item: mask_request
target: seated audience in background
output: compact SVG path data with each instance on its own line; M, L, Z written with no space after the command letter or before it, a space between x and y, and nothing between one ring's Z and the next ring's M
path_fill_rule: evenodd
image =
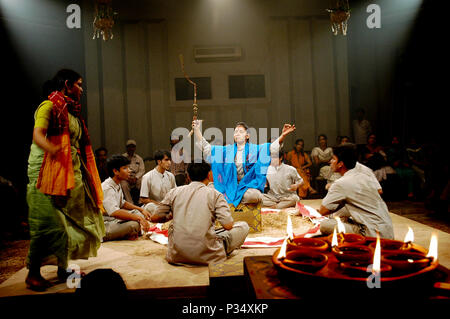
M346 143L350 143L350 138L347 136L340 136L340 138L339 145L346 144Z
M176 146L180 141L178 137L171 137L170 141L171 157L171 163L169 171L175 176L176 186L180 186L188 184L187 178L187 165L184 161L184 153L183 155L184 150L181 148L178 150Z
M158 204L161 202L170 189L177 187L175 177L169 170L171 163L171 153L166 150L157 150L154 155L156 166L154 169L148 172L143 176L142 180L140 196L140 203L144 204L143 207L149 212L153 213Z
M395 171L401 182L401 185L405 187L406 191L407 197L410 198L414 197L414 172L411 167L411 166L406 149L401 145L398 137L394 136L391 141L391 145L386 152L387 156L387 162ZM398 190L402 193L402 189ZM404 194L400 194L401 197Z
M298 189L298 194L300 198L306 198L310 194L316 194L317 192L311 185L311 169L312 163L308 155L304 150L304 139L296 139L294 149L287 154L286 159L288 164L295 167L303 182Z
M126 153L122 154L123 156L127 157L130 162L129 169L130 167L130 174L128 179L121 182L122 187L125 200L133 204L138 202L139 192L141 185L141 179L145 172L145 165L143 160L140 156L135 153L136 149L136 141L131 139L126 142Z
M332 158L333 153L333 149L327 145L327 136L324 134L319 134L318 139L319 147L314 147L311 152L311 156L313 163L313 180L314 178L317 182L317 178L329 181L332 177L332 172L330 169L329 163ZM316 189L320 189L318 185L316 185Z
M355 113L356 113L356 119L354 119L352 123L354 143L357 145L358 153L359 155L367 142L367 137L370 133L372 130L370 122L365 118L365 110L362 108L358 108Z
M381 237L386 238L393 239L394 235L392 222L386 205L379 193L379 187L373 177L367 169L360 166L357 162L356 146L352 144L346 144L335 147L333 151L333 158L331 162L331 167L333 171L342 175L342 177L335 181L329 189L327 194L323 200L319 212L322 215L328 215L333 213L333 217L336 216L340 217L344 224L346 233L357 233L366 236L375 237L378 230ZM331 218L321 222L320 229L323 235L327 235L332 233L337 223L335 219Z
M106 162L107 164L107 150L105 147L101 147L95 150L96 164L99 175L101 182L102 182L109 177L109 173L108 172Z
M282 162L285 152L280 149L278 156L274 153L271 158L271 163L268 168L266 177L269 188L268 193L263 194L263 199L262 206L280 209L294 206L300 199L296 193L298 188L303 184L303 180L293 166L287 165Z
M139 236L141 227L146 233L150 226L147 220L150 220L150 213L144 209L124 200L121 182L128 179L129 175L129 160L125 157L121 155L114 155L106 161L110 177L102 183L102 187L104 195L103 205L107 214L104 218L105 228L106 234L103 240L105 241L123 239L134 239Z
M233 222L229 206L223 195L212 187L208 187L211 168L210 164L204 161L200 163L189 163L188 168L188 174L192 182L188 185L181 186L170 190L157 208L155 213L152 217L152 222L164 222L173 219L169 229L168 248L166 258L169 263L196 264L202 265L222 261L244 242L249 230L248 223L241 221ZM224 227L215 231L216 219Z
M425 154L424 148L418 143L414 137L411 137L408 146L406 147L406 151L408 155L408 159L411 164L411 167L419 179L420 183L420 189L424 191L426 183L425 173L428 169L429 165L429 161L427 161Z
M377 154L381 155L386 161L386 154L382 146L378 144L377 138L375 133L370 133L367 137L367 143L363 148L361 154L360 153L361 162L365 164L369 162L372 156L373 156Z

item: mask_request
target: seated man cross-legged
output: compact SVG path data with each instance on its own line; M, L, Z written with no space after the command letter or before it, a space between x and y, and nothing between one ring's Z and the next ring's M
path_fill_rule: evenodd
M140 203L144 204L143 207L152 214L159 203L164 197L170 189L177 187L174 175L169 171L171 164L171 153L166 150L157 150L154 155L156 166L154 169L146 173L142 178L140 197Z
M331 213L343 219L346 233L356 233L375 238L377 230L382 238L393 239L394 235L392 221L385 203L379 194L380 188L373 175L367 168L357 162L356 146L352 144L337 145L333 150L333 156L330 162L332 170L341 174L343 176L332 184L322 202L319 212L322 215L327 215ZM332 218L321 222L320 231L325 235L332 233L337 221Z
M225 261L232 251L242 245L249 231L248 223L241 221L234 222L227 202L222 194L211 187L207 187L210 181L211 165L203 161L202 163L189 163L188 168L188 175L192 182L190 184L171 189L158 206L151 218L152 222L159 223L173 219L168 232L168 248L166 258L169 263L178 264L191 264L204 265L215 262ZM215 231L216 219L223 227Z
M267 171L267 182L269 186L269 191L267 194L263 194L263 206L272 208L281 209L294 206L300 199L296 192L299 187L303 184L303 180L299 175L296 169L292 166L283 163L282 160L284 158L285 152L280 150L278 156L273 155L271 159L271 164Z
M142 226L143 231L148 231L150 224L146 221L150 219L150 213L144 209L124 200L124 197L121 185L121 181L127 180L130 172L128 166L130 162L127 158L121 155L113 155L107 162L107 166L110 177L102 183L102 187L104 195L103 205L108 216L104 216L105 229L106 234L103 240L105 241L123 239L134 239L138 237Z

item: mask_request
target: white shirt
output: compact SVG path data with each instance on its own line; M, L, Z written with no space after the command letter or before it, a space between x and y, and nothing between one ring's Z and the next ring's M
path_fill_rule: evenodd
M289 190L292 184L303 183L303 179L299 175L296 169L292 166L282 163L281 165L277 166L270 165L267 171L267 179L270 189L268 193L270 195L272 195L279 199L283 196L287 195L296 194L296 191Z
M194 181L189 184L172 189L169 192L157 207L156 214L165 212L172 211L173 215L173 221L169 228L168 248L166 257L169 262L176 263L183 263L206 264L226 260L226 255L222 239L217 236L215 232L215 224L216 218L223 226L233 222L229 206L223 195L212 187L208 187L203 183Z
M344 205L355 222L365 226L365 231L364 235L374 237L376 237L376 230L380 231L380 236L384 238L393 239L394 235L392 222L386 204L378 193L378 189L377 182L372 172L370 173L361 165L348 171L340 178L333 183L329 189L327 194L323 200L321 205L334 212L340 205Z
M176 182L175 178L173 174L167 170L162 174L157 170L157 166L154 169L146 173L142 178L140 194L140 197L147 198L160 202L169 191L171 189L176 187Z
M125 202L121 186L117 184L110 176L101 184L104 196L103 205L108 215L111 216L111 214L118 210L123 206Z
M328 147L324 150L323 150L319 147L315 147L311 152L311 157L318 157L320 161L329 161L331 160L333 155L333 151L331 147Z

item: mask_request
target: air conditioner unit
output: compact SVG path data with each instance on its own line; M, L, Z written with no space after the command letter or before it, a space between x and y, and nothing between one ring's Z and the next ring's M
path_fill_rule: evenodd
M230 61L237 60L241 59L242 55L242 49L237 46L225 46L221 47L198 47L194 48L194 57L197 62L209 62Z

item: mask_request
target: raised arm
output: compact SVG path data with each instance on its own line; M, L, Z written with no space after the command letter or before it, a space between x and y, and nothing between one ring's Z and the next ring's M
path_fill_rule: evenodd
M192 121L192 126L194 133L196 141L195 144L198 148L202 150L203 154L204 159L205 158L211 155L211 146L202 135L200 128L200 126L197 121Z

